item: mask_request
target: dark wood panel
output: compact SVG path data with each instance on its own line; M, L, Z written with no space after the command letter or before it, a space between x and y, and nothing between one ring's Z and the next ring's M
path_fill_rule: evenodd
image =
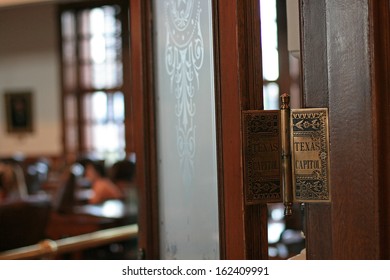
M378 97L374 90L372 62L376 61L379 66L382 62L375 60L375 49L371 40L376 27L371 22L373 16L370 6L371 1L340 1L313 1L301 0L301 8L303 25L303 50L302 61L305 74L303 80L306 106L328 106L330 114L330 144L332 199L330 207L310 205L307 211L307 225L308 257L319 259L376 259L381 257L380 223L382 210L389 211L381 208L387 199L379 198L380 194L387 194L386 179L382 181L382 187L378 182L378 162L380 157L377 144L383 139L378 133L378 109L375 105L375 101ZM314 24L325 27L325 33L319 29L315 35L309 25ZM316 70L319 64L326 69L326 73ZM388 121L380 121L381 126L388 126ZM312 36L318 36L320 31L322 35L312 42ZM382 235L386 230L382 230Z
M373 141L371 86L370 81L370 53L368 41L368 8L367 1L327 1L327 11L328 21L332 23L328 25L328 66L329 94L331 149L331 174L333 203L332 205L333 241L333 257L339 259L374 259L378 257L378 236L377 187L374 176Z
M306 216L304 228L304 232L306 236L306 243L307 255L309 259L321 260L322 259L332 259L332 238L331 215L331 207L330 203L326 203L322 204L305 204L305 216ZM318 239L322 237L322 242Z
M300 9L301 17L300 21L301 31L301 42L302 84L303 99L304 107L328 107L328 92L327 69L326 42L326 20L325 1L300 0ZM305 207L306 224L305 229L307 252L309 258L318 259L332 259L332 250L331 241L332 239L330 206L323 206L316 204L307 204ZM318 242L318 236L329 242Z
M301 62L303 65L302 70L302 90L304 98L303 102L303 107L327 107L328 101L327 60L326 31L326 13L325 0L318 0L314 1L306 0L300 0L300 11L301 17L300 21L301 29Z

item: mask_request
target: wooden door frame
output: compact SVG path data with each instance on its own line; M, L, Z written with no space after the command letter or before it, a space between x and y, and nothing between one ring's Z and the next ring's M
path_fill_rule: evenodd
M262 81L260 37L260 9L258 0L234 1L218 0L216 10L214 14L215 20L217 44L214 48L216 54L216 80L219 84L217 95L219 105L219 148L221 176L220 181L220 230L224 235L221 246L223 247L221 259L268 259L268 251L267 218L268 211L266 205L245 205L243 174L243 144L241 134L242 127L241 116L243 110L263 109L262 90Z
M215 77L218 165L218 176L220 247L220 259L268 259L267 222L267 205L256 205L246 206L244 202L244 194L242 161L241 110L262 109L262 85L259 4L259 0L212 0L214 37ZM134 132L134 141L137 163L136 181L140 191L139 248L144 249L146 259L158 259L160 255L159 241L158 194L156 148L155 109L153 74L153 47L152 0L130 0L131 70L131 103Z
M136 182L139 189L139 222L138 220L139 231L138 236L139 258L144 259L159 259L159 228L157 176L156 138L154 104L153 54L152 35L152 18L151 1L139 0L129 0L130 4L129 17L130 15L130 27L131 93L131 104L128 104L132 109L134 144L136 156Z
M324 205L306 205L306 214L307 255L309 259L389 259L389 186L390 181L389 158L389 147L390 119L388 115L390 87L390 40L389 7L388 1L321 0L317 1L300 0L301 24L301 52L304 101L305 107L328 107L330 119L330 153L331 169L330 174L332 202Z
M389 113L390 103L390 2L386 0L381 0L377 1L369 0L371 34L370 39L372 72L373 103L375 110L373 118L374 127L375 131L374 138L376 146L376 161L378 192L378 207L380 212L379 219L379 258L387 260L390 259L390 209L389 205L390 201L390 117Z

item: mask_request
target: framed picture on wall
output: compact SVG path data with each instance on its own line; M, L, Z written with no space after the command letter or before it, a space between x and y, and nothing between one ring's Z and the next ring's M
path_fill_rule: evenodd
M32 91L25 91L23 92L5 92L5 107L7 128L7 132L12 133L26 133L33 132L33 123L32 100Z

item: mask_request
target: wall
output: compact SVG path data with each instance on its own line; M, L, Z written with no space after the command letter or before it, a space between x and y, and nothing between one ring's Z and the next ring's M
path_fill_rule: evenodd
M22 153L26 156L57 155L61 152L61 126L59 56L58 57L56 11L54 5L50 4L40 5L31 5L20 7L0 9L0 157L10 156L16 153ZM11 134L6 131L4 96L5 91L13 91L30 89L33 93L33 100L34 132L27 134Z

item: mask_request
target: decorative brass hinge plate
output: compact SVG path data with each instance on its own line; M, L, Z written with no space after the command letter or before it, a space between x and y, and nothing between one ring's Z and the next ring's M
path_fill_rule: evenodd
M284 202L286 208L285 215L291 215L291 206L293 202L330 202L329 153L328 109L324 108L296 109L290 110L287 101L289 97L285 96L281 110L255 110L243 111L243 157L245 196L245 204Z
M293 176L293 189L294 201L301 202L330 202L329 181L329 145L328 122L328 110L325 108L315 109L293 109L291 112L291 132Z
M280 111L245 111L243 114L244 124L243 128L244 148L244 179L246 183L245 195L247 204L252 204L272 202L282 202L282 192L280 178L280 139L279 135L280 127Z

